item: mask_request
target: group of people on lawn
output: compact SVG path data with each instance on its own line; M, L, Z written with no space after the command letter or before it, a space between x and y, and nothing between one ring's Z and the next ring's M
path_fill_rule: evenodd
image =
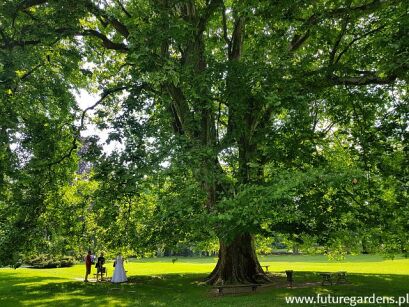
M112 275L111 282L114 283L119 283L127 281L126 273L124 269L123 260L122 256L120 253L116 258L113 264L114 270L113 277ZM96 277L98 281L103 279L103 275L106 274L106 266L104 268L105 260L103 253L97 258L97 260L95 267L97 270ZM95 261L95 257L90 250L89 250L84 260L85 260L86 272L84 281L88 283L88 275L91 274L91 268Z

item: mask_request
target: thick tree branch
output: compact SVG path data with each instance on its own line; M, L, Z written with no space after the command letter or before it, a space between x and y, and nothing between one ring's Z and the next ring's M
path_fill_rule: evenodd
M85 4L89 11L97 17L101 17L105 19L108 23L112 25L115 30L119 33L126 39L129 35L129 31L127 27L121 22L117 19L100 8L90 1L87 1ZM47 0L23 0L18 4L16 8L16 12L30 8L36 6L47 3ZM130 15L125 9L122 4L118 1L121 5L122 10L123 10L129 18Z
M364 85L385 85L394 83L399 78L406 73L408 69L408 65L401 65L396 69L387 73L383 77L378 71L365 71L349 69L342 69L343 74L342 76L336 75L334 67L328 67L317 70L316 71L304 72L305 79L306 81L305 86L312 87L327 87L335 85L366 86Z
M310 30L308 29L302 36L298 34L294 36L290 44L289 49L290 52L293 52L299 49L302 45L308 38L310 35Z
M43 4L47 2L47 0L22 0L17 6L17 10L24 10L31 7L36 6Z
M87 29L80 33L79 34L79 35L96 37L102 40L102 44L106 49L110 49L115 50L122 52L127 52L128 48L125 44L121 43L116 43L107 38L105 35L95 30L89 29Z
M98 17L99 16L104 18L108 23L112 25L115 30L125 38L128 38L129 34L129 31L127 27L121 22L117 19L106 12L95 5L90 1L89 0L86 4L87 8L89 9L91 13Z
M11 49L17 47L22 47L30 45L36 45L40 43L40 40L20 40L16 41L5 41L1 46L0 44L0 49Z
M207 23L209 19L216 10L222 5L223 5L223 1L221 0L209 0L207 4L205 12L204 12L199 21L198 26L198 34L200 34L201 35L204 31Z
M343 7L331 10L315 13L308 18L304 19L299 18L295 20L303 21L305 26L311 26L317 24L323 20L337 18L342 18L346 16L351 16L355 14L368 14L373 12L377 10L381 6L385 5L385 6L400 2L400 0L374 0L374 1L361 5L357 6L353 6Z
M125 14L127 17L132 18L132 16L127 10L123 4L121 0L116 0L115 2L119 5L121 9Z
M289 47L289 51L294 51L300 48L300 47L306 40L309 36L309 32L311 27L319 23L324 20L331 18L342 18L350 15L357 14L368 14L374 11L383 5L388 5L386 4L397 2L397 0L375 0L371 2L360 6L340 8L332 10L316 13L310 16L308 19L304 19L303 27L307 27L306 32L302 36L298 34L294 36L291 42Z
M244 36L245 24L245 18L243 17L238 17L235 22L234 27L234 28L231 40L231 48L229 56L230 61L231 60L236 59L236 60L240 58L241 54Z
M177 87L172 84L168 83L165 87L169 93L172 99L173 104L172 105L172 112L174 116L174 121L181 127L181 131L184 131L188 136L193 137L197 135L197 132L193 121L194 117L193 113L190 110L186 98L181 89Z
M174 105L172 104L170 104L169 109L170 114L171 112L172 120L172 124L175 135L183 135L184 133L183 127L176 110Z

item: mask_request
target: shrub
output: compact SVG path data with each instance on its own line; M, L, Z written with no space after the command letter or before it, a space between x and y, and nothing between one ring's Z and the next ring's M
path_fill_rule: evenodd
M40 255L33 256L26 259L25 260L24 262L28 265L35 268L52 268L67 267L71 267L74 263L74 258L70 256L53 256L44 254L40 254Z

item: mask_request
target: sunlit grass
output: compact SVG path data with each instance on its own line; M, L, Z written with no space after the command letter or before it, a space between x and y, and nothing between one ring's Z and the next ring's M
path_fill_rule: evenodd
M302 271L332 272L341 271L347 271L350 273L385 274L402 274L409 275L409 259L401 258L402 257L392 260L383 258L382 256L372 255L348 256L343 260L328 260L328 258L323 256L306 256L300 255L298 256L276 256L260 257L261 264L270 265L270 269L274 271L283 271L287 270Z
M325 256L276 256L260 257L261 264L270 265L269 271L280 272L287 270L294 270L296 283L315 282L315 285L304 288L296 287L292 289L272 287L261 289L255 294L227 295L222 297L214 296L211 287L199 283L215 266L216 258L190 258L178 257L174 264L171 258L133 260L125 263L125 267L132 282L127 284L115 285L108 283L84 283L84 264L79 264L70 268L48 269L38 269L20 268L15 270L8 268L0 269L0 306L142 306L284 306L284 296L293 295L314 295L318 293L330 293L336 295L381 295L396 296L405 295L409 288L409 259L386 260L379 256L350 256L342 261L329 261ZM316 273L321 271L348 271L350 282L345 285L323 286L319 285L320 277ZM113 274L112 262L107 262L108 276Z

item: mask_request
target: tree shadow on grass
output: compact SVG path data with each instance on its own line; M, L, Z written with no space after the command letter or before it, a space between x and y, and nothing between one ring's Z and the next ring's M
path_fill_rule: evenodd
M54 285L59 283L64 280L64 278L54 277L31 277L17 276L11 273L10 274L1 272L0 277L0 306L17 306L21 305L21 299L28 299L36 297L47 296L53 289Z
M271 289L266 290L274 299L278 306L287 304L285 298L291 296L311 296L315 297L319 295L323 296L327 295L347 297L371 297L374 295L377 297L394 297L396 298L406 296L409 286L409 275L383 274L348 274L347 279L347 283L328 285L321 285L321 276L316 272L295 272L295 288L289 288ZM315 282L316 284L310 287L296 287L297 284L307 283L305 282ZM338 304L325 304L325 306L341 306ZM376 304L376 306L391 306L386 303L384 304ZM299 304L296 306L313 306L312 304L308 305Z
M195 305L195 302L202 300L206 297L207 292L205 286L198 286L197 281L202 279L207 275L201 274L171 274L152 276L131 276L129 283L113 284L109 282L99 282L85 283L81 281L67 281L67 279L55 277L17 277L11 273L9 274L1 274L0 289L0 306L20 306L24 305L47 306L86 306L90 305L97 306L116 306L121 305L128 306L184 306ZM184 302L189 302L189 304L185 305Z
M405 289L409 288L409 275L389 274L379 274L357 273L347 273L347 282L336 283L336 275L333 280L334 281L333 285L326 284L326 287L343 287L347 286L358 287L362 287L366 285L369 287L382 287L393 284L396 289ZM322 287L321 283L323 279L319 272L307 271L299 271L301 272L294 271L293 275L294 279L294 289L297 285L299 286L305 284L320 284L317 286ZM281 284L287 284L285 273L277 272L273 272L269 275L274 284L280 285Z
M254 293L243 293L239 295L233 295L219 296L214 294L212 287L204 285L200 282L207 274L168 274L149 276L129 276L129 283L119 284L113 284L109 282L87 283L56 277L17 277L11 274L1 274L0 287L0 306L20 306L24 305L43 306L163 306L284 306L286 296L313 296L319 294L330 294L340 296L369 296L373 294L380 296L403 296L409 287L409 275L348 274L348 284L328 286L314 285L310 287L278 288L273 286L282 276L273 276L273 285L269 287L264 287ZM313 272L295 272L295 284L320 281L320 276Z

